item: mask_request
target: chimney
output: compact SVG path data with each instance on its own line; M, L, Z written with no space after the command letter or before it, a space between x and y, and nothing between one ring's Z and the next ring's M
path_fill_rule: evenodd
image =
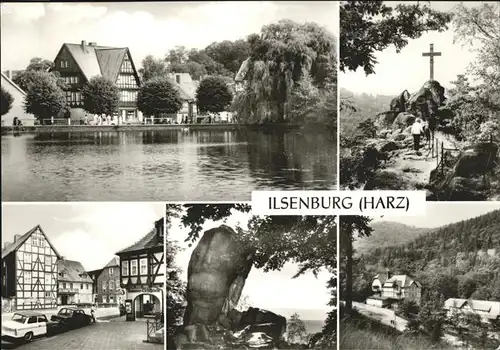
M155 222L156 230L158 237L163 237L164 233L164 221L165 220L161 219Z
M16 243L20 237L21 235L16 234L15 236L14 234L14 243Z
M87 43L84 39L83 41L82 39L81 44L82 51L86 52L86 49Z

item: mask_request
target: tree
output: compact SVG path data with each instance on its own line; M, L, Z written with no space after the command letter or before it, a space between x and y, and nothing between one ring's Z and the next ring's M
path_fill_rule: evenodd
M343 73L347 70L356 71L359 67L363 68L367 75L375 73L374 67L377 62L375 56L375 51L382 51L393 45L398 53L408 44L408 40L418 38L428 31L445 31L451 19L450 14L432 10L430 5L420 2L415 5L400 4L392 8L380 0L374 1L343 1L340 5L340 69Z
M500 137L500 44L500 4L482 4L478 7L468 8L460 4L455 8L453 22L455 29L455 35L454 40L472 48L476 54L476 59L469 65L468 74L481 82L473 86L469 82L469 77L465 75L459 75L454 83L455 87L450 92L450 96L446 108L451 111L451 127L456 134L470 143L487 140L492 136L497 139Z
M197 89L196 94L197 104L200 112L207 112L218 113L224 111L231 103L233 96L224 80L219 77L208 77L203 79Z
M57 85L57 81L52 74L44 72L33 72L33 78L30 88L27 92L24 105L25 112L35 115L39 120L48 119L61 113L66 107L66 101L65 96L61 88Z
M173 85L168 78L161 77L159 78L154 78L143 84L139 92L137 100L137 105L140 111L141 111L146 115L153 116L165 113L169 114L176 113L182 108L182 100L179 92Z
M51 61L46 59L43 59L39 57L35 57L30 60L29 64L26 69L28 71L42 71L46 72L50 69L54 67L54 62Z
M168 71L167 64L164 60L155 58L150 54L143 59L142 64L142 68L138 70L141 77L144 82L148 81L153 78L158 77L165 77L168 75Z
M214 42L207 46L204 51L215 61L221 64L227 70L233 74L233 77L238 71L243 61L247 59L250 53L250 44L245 40L239 40L234 41L225 40L221 42Z
M59 75L54 72L48 72L41 70L26 70L14 76L13 80L23 91L27 93L32 87L35 84L43 77L43 79L53 79L57 86L59 86L63 90L68 86L63 79L61 79Z
M307 336L307 332L305 324L300 318L300 316L298 313L294 313L290 318L287 323L287 341L292 343L301 342L305 340Z
M411 318L413 315L417 314L419 310L418 307L418 306L415 301L411 300L404 300L401 306L400 312L407 318Z
M9 112L12 107L12 106L14 99L10 93L2 87L1 88L1 98L0 102L1 110L1 114L2 116Z
M336 61L335 54L335 38L325 29L313 23L300 24L287 20L283 20L277 23L264 26L260 37L256 36L249 37L248 41L250 45L250 57L248 61L248 70L245 89L235 102L238 116L248 122L260 122L265 121L282 122L289 118L290 108L289 104L293 89L302 80L309 74L314 85L321 89L328 89L331 94L336 83L335 68Z
M353 259L353 243L355 236L362 237L370 236L373 229L367 225L371 222L371 218L360 216L342 216L340 219L340 232L339 230L342 264L345 270L341 274L341 278L344 282L343 294L342 292L341 297L345 303L345 311L349 314L352 310L352 287L353 283L352 281Z
M101 76L92 77L88 83L82 88L82 98L84 110L92 114L105 115L111 115L118 110L119 98L119 91L115 84L108 78Z

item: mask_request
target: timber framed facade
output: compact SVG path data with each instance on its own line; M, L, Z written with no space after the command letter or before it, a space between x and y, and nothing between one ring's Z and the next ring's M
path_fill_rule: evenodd
M13 243L7 244L2 252L2 297L15 300L15 309L21 310L28 309L33 309L52 308L57 306L58 274L58 260L62 258L48 239L41 227L38 225L21 236L15 235Z

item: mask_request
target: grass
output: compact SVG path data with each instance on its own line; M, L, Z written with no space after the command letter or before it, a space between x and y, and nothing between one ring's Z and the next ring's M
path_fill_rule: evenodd
M435 343L425 336L421 335L416 335L401 333L391 327L383 325L356 312L353 312L352 316L344 317L340 324L340 349L389 349L393 350L406 349L410 349L414 350L421 349L455 349L445 342Z

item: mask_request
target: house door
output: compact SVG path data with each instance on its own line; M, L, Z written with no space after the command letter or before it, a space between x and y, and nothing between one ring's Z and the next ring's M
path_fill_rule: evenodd
M64 305L68 305L68 296L66 295L62 295L61 298L61 304Z

